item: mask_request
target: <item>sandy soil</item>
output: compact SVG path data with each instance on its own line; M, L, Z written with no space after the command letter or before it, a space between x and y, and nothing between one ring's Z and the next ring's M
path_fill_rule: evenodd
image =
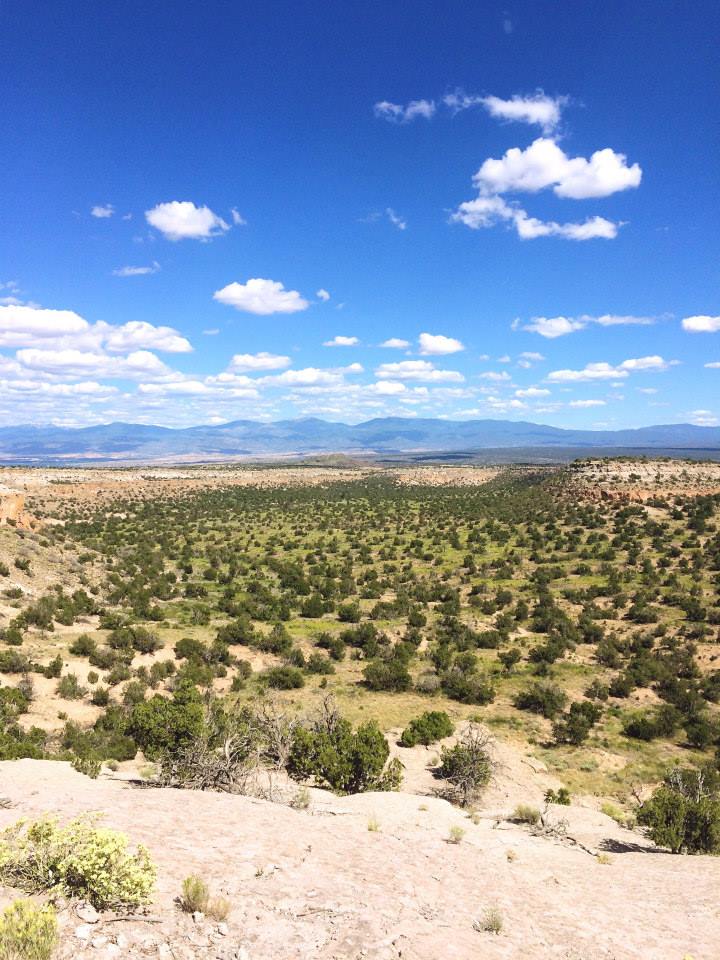
M654 498L678 495L692 496L720 492L720 463L709 461L694 461L651 459L646 460L634 459L586 460L572 468L572 482L576 489L581 489L589 496L613 498L620 497L625 499L641 501Z
M124 468L0 468L0 494L23 493L28 508L33 514L45 520L63 512L64 507L88 505L103 506L118 499L129 498L148 499L156 497L185 495L213 487L234 486L272 489L287 486L323 486L333 483L353 482L380 474L402 485L445 486L449 485L474 486L482 484L498 474L498 469L480 467L434 466L384 469L376 466L340 467L317 466L295 467L272 467L217 465L211 466Z
M0 810L0 827L50 810L65 818L87 811L104 811L106 822L148 846L159 868L157 894L148 919L83 923L69 906L61 915L63 938L58 958L117 957L220 958L250 960L437 960L529 958L536 960L678 960L690 954L695 960L717 960L720 944L720 860L704 857L674 857L656 850L600 813L578 807L552 808L552 818L567 817L571 841L530 835L527 829L499 819L489 809L473 819L441 799L403 794L370 794L344 798L313 790L307 811L237 796L135 788L118 780L84 778L65 764L34 761L0 762L0 794L13 804ZM230 897L234 908L225 926L184 916L174 903L184 877L194 871L204 877L214 891ZM498 908L504 920L498 936L474 927L488 908ZM460 844L447 843L452 825L466 830ZM601 863L592 853L609 850L610 863ZM368 831L371 819L379 829Z

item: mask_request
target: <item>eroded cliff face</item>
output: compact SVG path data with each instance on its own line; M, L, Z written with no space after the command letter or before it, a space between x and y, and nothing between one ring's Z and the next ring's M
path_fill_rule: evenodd
M38 524L38 520L31 514L25 511L25 495L21 492L4 487L0 487L0 523L9 523L25 529L35 528Z

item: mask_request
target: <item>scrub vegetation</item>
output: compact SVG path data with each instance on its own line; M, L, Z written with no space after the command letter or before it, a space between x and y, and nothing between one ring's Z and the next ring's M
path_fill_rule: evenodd
M656 491L641 503L622 495L600 499L580 495L574 469L509 469L479 485L397 483L383 470L326 485L216 486L133 497L131 486L111 501L61 500L39 536L53 550L71 550L85 572L77 589L52 588L19 598L8 583L0 646L0 758L57 757L76 760L93 776L98 762L132 760L140 749L166 782L228 789L251 759L283 769L293 778L343 792L398 787L402 768L390 758L385 733L392 728L406 747L448 738L460 721L479 721L499 736L529 744L571 791L626 800L643 785L662 784L653 808L646 804L640 820L652 830L652 814L671 804L678 818L692 800L692 771L701 771L703 811L717 817L720 675L717 659L720 624L720 495ZM678 825L668 846L679 849L703 847ZM34 723L40 698L53 698L55 722ZM474 790L453 767L464 803ZM451 767L460 760L444 749L442 764ZM718 846L710 828L705 847Z

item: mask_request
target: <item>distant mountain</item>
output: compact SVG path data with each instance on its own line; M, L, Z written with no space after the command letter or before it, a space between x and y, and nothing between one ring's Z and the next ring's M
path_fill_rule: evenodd
M660 449L720 451L720 427L701 427L688 424L659 425L630 430L600 431L566 429L523 421L489 420L458 421L388 417L351 425L312 418L265 423L247 420L181 429L123 423L77 428L22 426L0 428L0 462L63 462L75 460L168 461L268 455L306 455L328 453L406 454L436 452L450 453L519 448L605 448Z

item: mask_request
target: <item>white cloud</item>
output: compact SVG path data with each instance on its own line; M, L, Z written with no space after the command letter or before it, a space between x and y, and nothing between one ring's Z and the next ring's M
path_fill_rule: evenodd
M691 423L700 426L716 426L720 424L720 420L710 410L696 410L691 413Z
M283 355L278 355L266 352L260 352L256 354L237 354L233 356L229 366L231 370L239 372L249 371L285 369L291 365L291 361L290 357Z
M174 353L185 353L193 351L188 340L171 327L163 326L158 327L143 321L131 321L122 325L112 325L102 321L92 324L73 311L48 309L26 305L0 305L0 347L40 347L44 349L72 349L88 351L108 351L112 353L121 353L139 349L151 349Z
M144 350L137 350L124 357L69 348L62 350L48 350L32 348L18 350L16 357L28 369L66 376L82 376L133 379L150 375L167 375L171 373L168 367L154 354Z
M519 389L515 391L515 396L522 398L535 398L544 397L550 395L551 391L547 389L534 387L530 387L523 389Z
M213 294L213 299L242 311L260 315L269 315L277 313L289 314L305 310L310 303L302 297L298 291L285 289L281 282L260 278L251 278L244 284L233 282Z
M233 224L239 226L246 225L247 222L235 207L231 208L231 215Z
M420 99L410 101L405 105L384 101L377 102L374 106L375 115L390 122L399 123L407 123L419 117L430 119L436 113L436 104L433 100Z
M113 270L113 275L119 277L129 277L154 274L160 271L160 265L156 260L150 266L126 266Z
M580 223L571 223L560 224L554 221L543 221L529 216L525 210L515 204L510 204L498 196L481 196L473 200L462 202L451 216L451 222L459 222L473 229L489 228L502 221L509 222L515 229L521 239L533 239L546 236L557 236L567 239L581 241L597 238L612 239L616 237L620 225L599 216L591 217Z
M85 333L89 328L89 323L73 311L38 308L26 305L8 304L0 306L0 346L7 347L28 345L39 339L76 335Z
M325 288L321 288L316 291L316 295L321 301L326 302L330 300L331 296L329 292Z
M585 368L581 370L564 369L551 372L547 379L554 382L568 382L602 380L618 380L623 379L633 372L663 372L679 362L675 360L667 361L659 355L653 355L640 358L627 359L615 367L606 362L599 362L587 364Z
M117 353L123 353L140 348L151 349L174 353L186 353L192 351L192 347L188 340L180 335L175 329L165 326L156 327L146 322L140 321L130 321L124 325L116 327L100 323L95 326L101 330L103 346L110 352Z
M546 359L541 353L532 351L525 351L520 354L520 358L527 361L534 362L540 362Z
M516 95L507 101L496 96L489 96L480 98L480 102L490 115L503 120L528 123L540 126L545 133L551 133L560 123L562 109L568 101L567 97L552 98L545 95L541 90L534 95L525 97Z
M106 204L104 205L96 205L91 208L91 216L97 218L104 219L112 217L115 211L113 204Z
M465 350L463 343L458 339L441 335L434 335L424 332L419 335L418 341L421 355L448 355Z
M551 186L557 196L576 199L607 197L616 192L639 186L643 173L637 162L628 168L625 156L607 148L594 152L589 160L582 157L569 158L553 139L539 137L526 149L510 148L501 159L487 158L473 177L473 182L484 196L494 196L508 192L537 192Z
M147 223L159 230L168 240L195 239L206 240L230 230L230 226L207 206L196 206L192 201L171 201L159 204L145 212Z
M613 366L606 362L594 362L586 365L584 369L580 370L564 369L553 371L549 374L547 379L552 382L575 382L614 379L627 377L627 371Z
M336 335L332 340L326 341L322 345L326 347L345 347L354 346L360 343L359 338L352 336L348 336Z
M707 333L720 332L720 316L697 315L684 318L681 320L682 327L685 331L694 333L703 332Z
M720 361L714 361L704 364L705 368L712 369L720 369Z
M675 360L667 361L657 355L653 355L640 358L630 359L623 361L620 365L620 369L632 372L637 371L644 371L661 372L666 370L671 366L677 365L680 362Z
M480 379L496 382L505 382L511 380L511 376L505 371L500 372L488 371L483 373L479 374Z
M634 325L650 325L654 323L654 318L625 315L616 315L606 314L599 316L582 315L576 318L560 316L550 318L544 317L533 317L528 324L521 326L524 330L536 333L548 339L552 339L585 329L589 324L597 324L601 326Z
M407 388L404 383L396 381L386 380L379 380L369 388L381 395L390 396L402 394L406 392Z
M395 212L392 208L388 207L386 210L386 214L390 223L403 232L407 228L407 224L406 220Z
M381 364L375 371L375 376L379 379L389 379L416 380L428 382L464 382L464 377L457 371L436 369L431 361L421 360L410 360Z
M404 349L410 346L409 341L399 338L393 338L386 339L380 346L381 347L393 349Z
M575 408L592 408L606 405L606 401L598 399L586 399L584 400L574 400L570 401L569 406Z
M275 386L288 386L299 387L321 385L340 385L343 381L343 375L341 371L309 367L296 370L288 370L276 376L262 378L255 382Z

